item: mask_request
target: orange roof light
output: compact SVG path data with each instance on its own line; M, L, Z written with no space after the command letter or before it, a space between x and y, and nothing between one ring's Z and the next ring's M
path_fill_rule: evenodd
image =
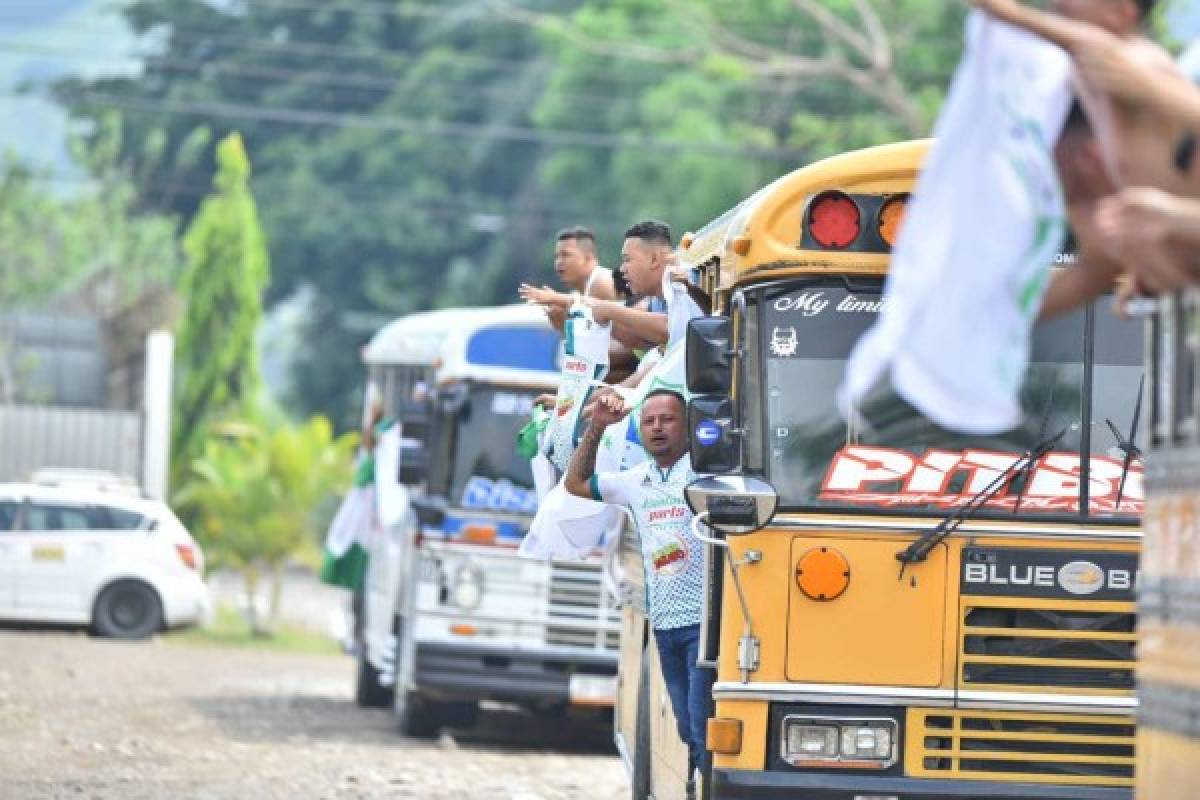
M894 247L898 237L909 199L909 194L899 194L891 197L882 205L878 214L878 228L880 236L889 247Z
M680 249L686 250L690 248L695 238L695 234L692 232L687 232L680 238Z
M861 213L856 203L843 192L832 190L820 194L811 202L807 215L807 222L811 238L824 248L843 249L854 243L861 233Z

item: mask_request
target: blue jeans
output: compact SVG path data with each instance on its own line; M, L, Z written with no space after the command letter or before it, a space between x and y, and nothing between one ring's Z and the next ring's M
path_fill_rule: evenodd
M664 680L671 702L681 740L688 745L690 760L688 778L692 777L692 769L699 767L705 773L709 763L709 756L706 746L706 724L713 711L712 690L716 671L696 666L699 644L699 624L675 629L656 629L654 633Z

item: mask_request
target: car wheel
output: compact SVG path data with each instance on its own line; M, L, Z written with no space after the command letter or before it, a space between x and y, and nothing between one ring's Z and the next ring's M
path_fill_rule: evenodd
M643 649L637 700L637 714L635 728L635 739L632 757L631 784L633 800L642 800L651 796L652 782L651 753L652 743L651 739L650 666L649 649Z
M357 672L355 698L357 706L365 708L386 708L393 704L393 688L383 685L380 680L380 672L369 662L366 652L366 644L362 639L356 641Z
M104 589L96 600L93 616L93 629L99 636L127 639L145 638L162 629L163 617L160 599L152 587L139 581L120 581Z
M412 692L405 690L397 690L394 697L393 708L399 732L406 737L417 738L432 738L439 732L442 722L436 708Z

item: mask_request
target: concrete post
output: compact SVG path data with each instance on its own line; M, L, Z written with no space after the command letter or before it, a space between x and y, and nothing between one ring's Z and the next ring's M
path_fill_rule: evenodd
M168 488L169 452L171 420L173 352L174 344L173 335L166 331L154 331L147 336L143 404L144 424L142 485L146 494L155 499L166 501Z

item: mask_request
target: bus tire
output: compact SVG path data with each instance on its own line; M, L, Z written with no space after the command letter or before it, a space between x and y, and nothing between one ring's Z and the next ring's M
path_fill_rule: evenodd
M356 704L363 708L387 708L393 704L393 689L382 684L380 680L380 672L368 661L365 642L360 638L357 642L356 650L357 666L355 697Z
M633 751L631 755L631 796L632 800L645 800L651 796L652 784L652 756L650 682L650 661L648 648L644 648L642 656L637 702L637 713Z
M404 737L428 739L437 735L443 723L435 707L425 702L414 692L398 689L394 695L393 709L398 730Z

